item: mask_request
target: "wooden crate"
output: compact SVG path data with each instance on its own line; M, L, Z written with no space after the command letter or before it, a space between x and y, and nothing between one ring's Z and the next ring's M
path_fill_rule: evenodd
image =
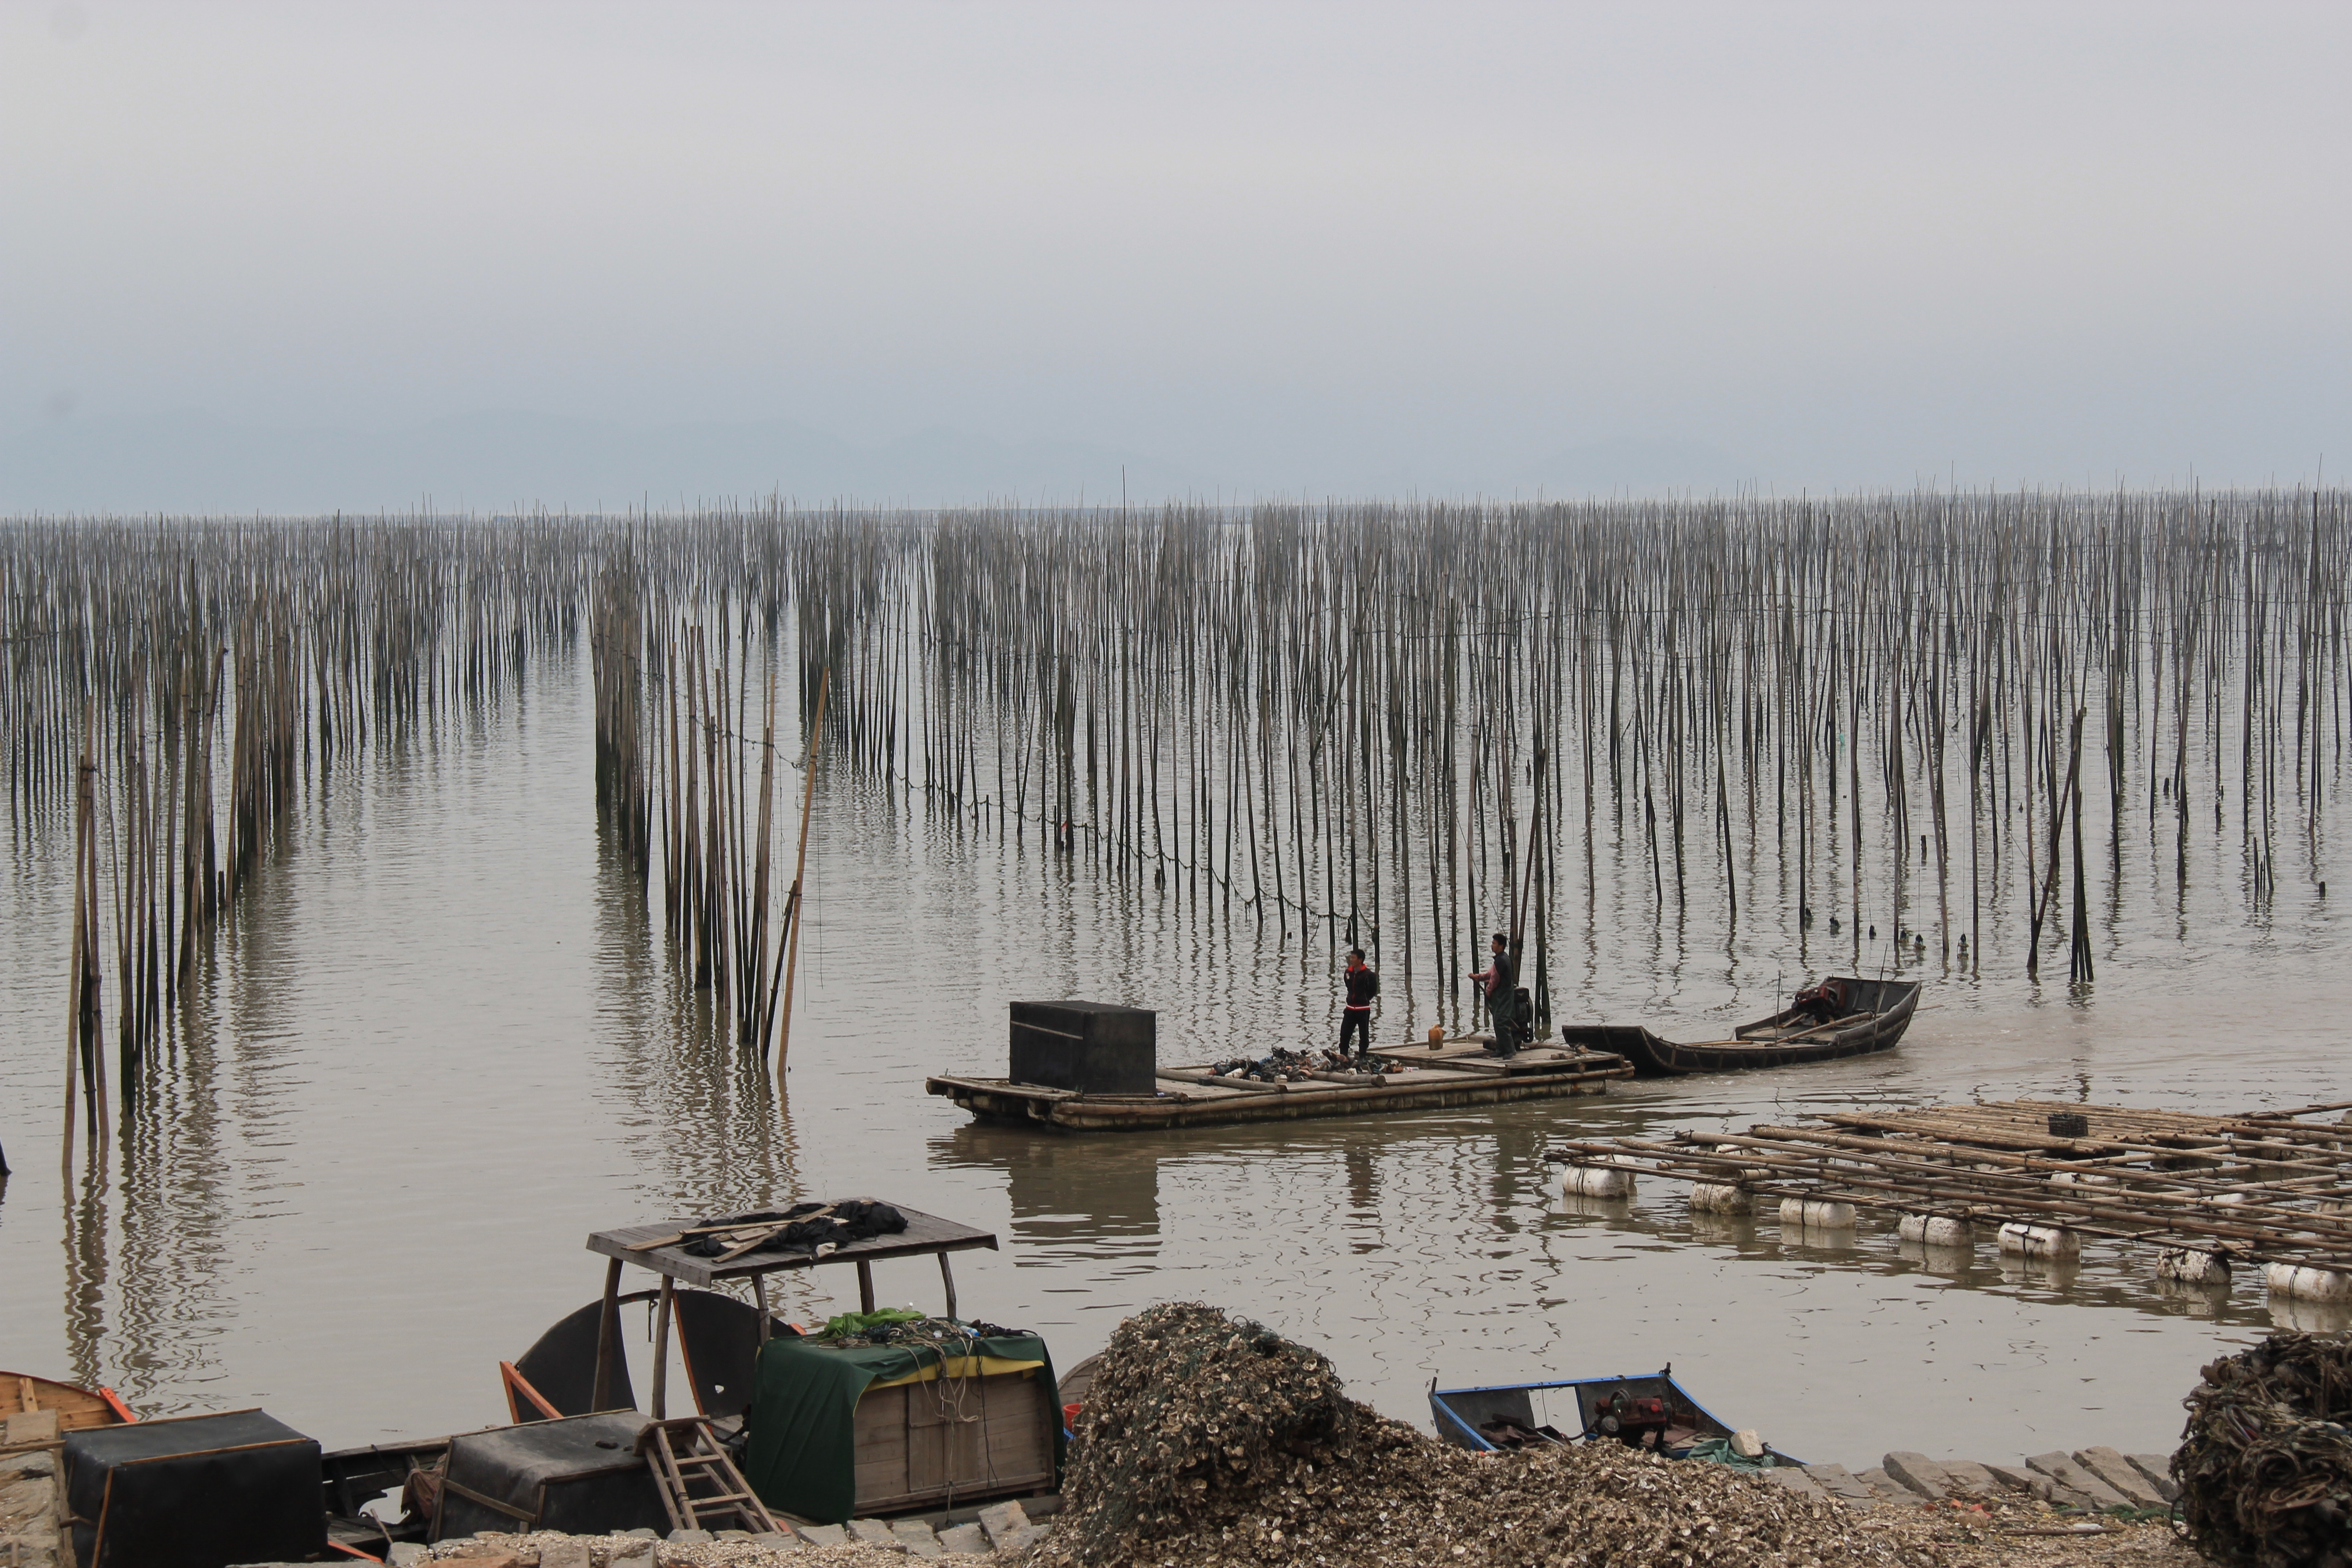
M856 1509L862 1516L1002 1495L1024 1495L1051 1489L1054 1482L1054 1436L1061 1413L1038 1368L966 1378L918 1382L866 1390L854 1415Z

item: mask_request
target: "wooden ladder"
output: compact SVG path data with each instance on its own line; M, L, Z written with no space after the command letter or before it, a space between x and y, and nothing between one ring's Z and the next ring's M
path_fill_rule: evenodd
M635 1451L646 1458L674 1529L741 1528L753 1533L778 1532L782 1527L748 1485L704 1417L698 1415L651 1421L636 1438Z

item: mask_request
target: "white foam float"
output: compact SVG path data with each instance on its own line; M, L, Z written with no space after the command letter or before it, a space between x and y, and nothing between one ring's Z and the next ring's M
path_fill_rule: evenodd
M1816 1229L1839 1230L1854 1228L1856 1220L1854 1205L1847 1203L1789 1197L1782 1200L1778 1213L1780 1225Z
M1897 1232L1899 1240L1942 1247L1970 1247L1973 1243L1973 1228L1967 1220L1930 1215L1905 1214L1898 1220Z
M1717 1214L1746 1214L1751 1212L1753 1200L1748 1191L1737 1182L1694 1183L1689 1194L1689 1205L1694 1212ZM1717 1155L1736 1155L1741 1152L1738 1145L1719 1144L1713 1151ZM1754 1178L1762 1174L1761 1171L1743 1170L1740 1173L1743 1178Z
M1694 1184L1689 1192L1689 1205L1696 1212L1720 1214L1744 1214L1751 1211L1752 1200L1748 1192L1738 1185L1713 1184Z
M1998 1245L2001 1253L2017 1255L2029 1259L2068 1260L2080 1258L2080 1236L2074 1231L2061 1227L2012 1222L2000 1226L1998 1234Z
M2266 1267L2265 1282L2271 1294L2319 1302L2352 1302L2352 1273L2330 1269L2273 1262Z
M1609 1156L1597 1161L1569 1165L1563 1174L1563 1190L1570 1195L1607 1198L1631 1198L1635 1193L1634 1165L1631 1159L1624 1156Z
M2232 1271L2226 1258L2214 1253L2189 1247L2166 1247L2159 1251L2155 1269L2159 1279L2189 1284L2229 1284Z

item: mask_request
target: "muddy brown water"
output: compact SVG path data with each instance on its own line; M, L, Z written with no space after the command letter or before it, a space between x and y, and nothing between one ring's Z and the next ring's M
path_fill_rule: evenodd
M1854 1100L2041 1097L2227 1110L2352 1098L2352 971L2341 926L2315 888L2331 853L2323 830L2294 851L2305 870L2264 902L2249 897L2234 829L2199 837L2185 882L2161 849L2125 836L2120 879L2095 913L2100 980L2085 992L2027 981L2014 907L1994 912L1980 977L1931 956L1923 1010L1899 1051L1872 1059L1736 1079L1619 1086L1606 1098L1287 1126L1080 1139L979 1126L920 1089L926 1072L1000 1070L1009 999L1082 994L1157 1007L1168 1061L1323 1037L1338 1017L1332 943L1286 939L1246 911L1132 882L927 814L919 798L829 772L818 789L803 981L785 1094L712 1037L706 1005L674 975L641 889L602 851L593 818L585 670L557 662L507 703L396 757L367 759L319 780L198 988L146 1106L121 1124L109 1165L59 1184L67 851L49 837L18 836L0 893L0 1137L17 1173L0 1199L0 1365L110 1385L149 1414L260 1405L332 1446L451 1430L503 1418L496 1366L598 1288L591 1228L814 1196L872 1194L992 1229L1003 1249L958 1260L967 1312L1043 1331L1064 1366L1099 1348L1119 1317L1155 1300L1207 1300L1328 1351L1360 1397L1424 1428L1426 1387L1673 1367L1716 1412L1801 1457L1863 1462L1893 1447L1992 1458L2097 1443L2168 1447L2199 1364L2273 1325L2257 1280L2218 1297L2160 1294L2145 1254L2095 1243L2079 1268L2058 1274L1906 1253L1882 1226L1825 1250L1756 1224L1691 1215L1673 1183L1646 1182L1631 1205L1572 1203L1540 1158L1549 1136L1735 1127ZM1702 1036L1765 1011L1800 976L1855 960L1845 939L1705 904L1661 925L1634 846L1608 844L1597 887L1563 889L1553 971L1559 1013ZM785 1308L804 1320L856 1304L847 1270L785 1277ZM936 1271L909 1263L878 1270L884 1300L936 1305ZM1404 1039L1441 1012L1392 986L1379 1033Z

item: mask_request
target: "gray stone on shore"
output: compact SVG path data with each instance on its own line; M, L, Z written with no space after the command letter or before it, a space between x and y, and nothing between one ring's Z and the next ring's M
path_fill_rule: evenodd
M430 1548L415 1542L396 1542L389 1546L385 1561L393 1568L415 1568L415 1564L429 1561L431 1557Z
M714 1538L711 1532L700 1528L681 1528L672 1530L666 1539L671 1544L701 1544L710 1542Z
M2095 1447L2076 1452L2075 1459L2087 1471L2125 1497L2132 1506L2142 1509L2163 1509L2167 1501L2148 1481L2137 1471L2126 1456L2109 1447Z
M882 1521L868 1519L856 1519L849 1521L846 1528L850 1539L863 1543L903 1549L903 1544L893 1532L889 1524Z
M992 1549L982 1526L976 1522L970 1522L937 1531L936 1538L944 1552L960 1554L985 1554Z
M1953 1484L1942 1467L1922 1454L1907 1451L1894 1451L1883 1457L1881 1469L1895 1480L1926 1500L1939 1500L1948 1495Z
M2089 1497L2044 1475L2033 1474L2028 1489L2031 1495L2056 1508L2092 1511L2096 1506Z
M1855 1479L1870 1489L1881 1502L1908 1503L1919 1500L1916 1496L1881 1468L1874 1467L1854 1474Z
M943 1550L931 1527L919 1520L894 1521L889 1527L892 1533L909 1553L919 1557L936 1557L943 1555Z
M1975 1461L1961 1459L1948 1459L1936 1462L1950 1489L1982 1496L1993 1496L2007 1489L1989 1468Z
M656 1557L653 1548L646 1547L625 1555L614 1555L607 1568L655 1568Z
M2055 1451L2026 1458L2027 1468L2046 1478L2057 1487L2079 1495L2098 1510L2131 1506L2126 1498L2080 1465L2069 1454Z
M2168 1504L2178 1500L2180 1488L2169 1472L2170 1456L2156 1454L2131 1454L2126 1457L2130 1463Z
M592 1560L588 1541L584 1538L575 1537L542 1546L540 1552L539 1568L591 1568Z
M1982 1467L1997 1482L2011 1490L2022 1492L2031 1492L2035 1477L2021 1467L1987 1463Z
M803 1549L806 1543L795 1533L787 1528L777 1531L763 1531L751 1536L752 1543L770 1551L795 1551Z
M1826 1463L1802 1467L1802 1472L1840 1500L1859 1508L1874 1507L1879 1501L1878 1494L1840 1465Z
M1831 1495L1822 1485L1799 1467L1776 1467L1756 1472L1765 1480L1803 1495L1827 1500Z
M1015 1529L1003 1540L996 1543L996 1550L1008 1553L1020 1552L1044 1539L1048 1532L1046 1525L1028 1524Z
M24 1477L0 1486L0 1519L25 1519L37 1513L47 1514L54 1510L55 1482L47 1477Z
M845 1543L849 1538L845 1527L838 1524L804 1524L795 1526L797 1532L811 1544L820 1546L837 1546Z
M991 1542L998 1550L1011 1550L1006 1543L1014 1532L1032 1527L1026 1514L1017 1500L983 1507L979 1513L979 1522Z

